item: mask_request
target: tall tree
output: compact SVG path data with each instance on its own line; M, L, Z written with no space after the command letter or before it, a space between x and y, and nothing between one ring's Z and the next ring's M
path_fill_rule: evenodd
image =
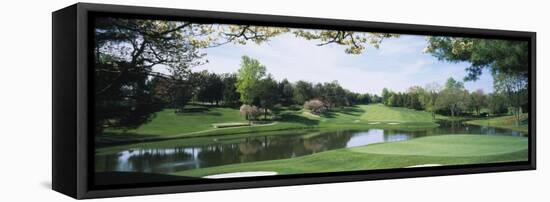
M485 106L486 106L486 96L482 89L478 89L470 94L470 103L469 101L471 108L478 114L476 115L480 115L481 108Z
M528 102L527 94L528 96L527 87L528 82L527 78L521 75L514 74L510 75L495 73L494 79L494 83L496 91L506 96L507 99L512 109L512 113L515 117L515 121L516 125L519 125L520 120L522 112L522 106Z
M285 78L279 83L278 84L278 91L280 95L280 101L282 105L288 106L292 105L293 101L294 90L292 84Z
M505 74L515 74L519 76L527 77L528 70L527 70L529 58L528 55L528 43L524 41L503 40L474 38L450 37L428 37L429 46L425 50L439 59L454 62L468 62L472 65L465 70L469 73L464 80L477 80L482 73L483 68L490 68L492 72L497 72Z
M312 83L305 81L300 80L299 82L298 80L294 86L293 95L293 99L296 104L300 104L301 105L307 101L313 98L313 87Z
M383 88L381 95L382 97L381 96L382 100L382 103L386 105L389 105L389 99L391 95L391 93L387 88Z
M427 84L424 88L424 90L420 95L420 100L424 106L425 109L432 114L432 119L436 120L435 119L435 112L437 111L437 107L436 104L442 88L439 84L434 82L434 83Z
M273 110L273 108L278 101L280 97L280 95L278 91L278 85L277 81L274 80L271 75L269 75L264 79L260 80L258 88L259 88L258 97L260 101L260 106L263 108L264 112L264 119L267 119L268 110Z
M209 102L210 104L215 103L217 106L223 98L223 92L224 88L222 78L217 74L209 72L205 70L198 73L200 75L200 79L197 91L198 91L196 96L199 101L204 102Z
M264 78L266 74L266 67L259 62L258 60L251 58L247 56L242 56L241 61L241 67L238 71L237 78L236 88L240 95L240 101L246 104L253 104L254 100L258 95L260 90L260 80Z
M455 80L451 76L447 81L444 88L441 93L436 102L436 106L441 109L449 110L451 117L453 117L465 109L467 102L468 94L464 87L463 83Z
M223 100L225 105L234 106L238 106L239 101L240 99L240 95L237 91L236 86L237 79L237 75L233 73L232 74L228 74L226 73L221 76L223 84Z

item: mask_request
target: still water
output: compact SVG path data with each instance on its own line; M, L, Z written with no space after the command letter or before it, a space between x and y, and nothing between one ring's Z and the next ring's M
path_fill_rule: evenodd
M440 126L432 129L411 131L403 130L374 129L362 130L345 130L325 132L315 131L284 131L285 135L269 133L263 136L257 134L253 137L233 139L226 141L213 142L207 145L197 145L173 146L161 148L131 148L114 154L96 155L96 171L127 171L161 173L168 173L192 169L239 163L292 158L330 150L353 147L385 142L402 141L424 136L451 134L477 134L523 136L521 132L510 130L464 124L459 122L439 122ZM192 139L186 139L184 141L192 141Z

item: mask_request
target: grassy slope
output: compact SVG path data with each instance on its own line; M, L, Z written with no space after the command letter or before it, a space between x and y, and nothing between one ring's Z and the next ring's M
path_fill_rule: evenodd
M447 135L420 138L403 142L385 143L345 149L334 150L301 157L288 159L237 164L178 172L171 174L183 176L202 176L223 173L250 171L274 171L280 174L288 174L361 170L397 168L423 164L435 164L450 165L484 163L519 161L526 161L528 156L526 139L518 137L469 135ZM473 151L463 151L469 148Z
M374 121L391 122L433 122L432 117L430 113L424 111L420 111L406 108L396 107L388 107L381 104L377 104L373 105L365 105L360 107L368 113L365 113L360 117L364 120Z
M290 110L285 110L280 113L281 118L275 124L250 126L231 128L214 128L212 124L233 122L246 122L237 109L227 108L211 108L207 111L203 112L188 112L180 114L176 114L173 110L167 109L157 113L151 122L145 124L136 129L126 130L107 129L102 138L118 138L122 140L148 140L181 137L192 137L237 134L250 133L264 131L274 131L290 129L325 128L343 128L348 129L375 128L395 128L408 129L432 127L438 126L431 119L429 113L401 108L393 108L380 105L361 105L357 106L336 109L321 117L310 114L301 110L294 111ZM376 125L366 124L370 122L382 122ZM399 125L387 124L398 121Z
M174 135L184 133L194 132L213 128L212 124L228 122L246 122L246 120L241 116L237 110L230 108L210 108L206 111L198 112L174 113L174 109L166 109L156 113L154 118L148 123L144 124L136 129L128 130L128 132L143 134ZM107 132L123 132L120 130L107 130Z
M515 117L513 116L505 116L492 118L467 121L466 123L475 125L486 126L509 129L520 131L526 133L528 133L528 125L526 120L528 120L528 114L526 113L521 115L521 123L519 126L515 125Z

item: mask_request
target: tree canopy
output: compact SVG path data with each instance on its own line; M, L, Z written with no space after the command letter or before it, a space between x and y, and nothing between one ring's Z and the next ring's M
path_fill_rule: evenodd
M522 76L527 77L528 57L528 43L525 41L504 40L492 39L470 38L433 36L428 38L428 46L425 51L431 54L440 60L455 62L468 62L472 65L466 69L468 74L464 80L477 80L482 73L483 68L490 68L491 72L507 74L516 74Z

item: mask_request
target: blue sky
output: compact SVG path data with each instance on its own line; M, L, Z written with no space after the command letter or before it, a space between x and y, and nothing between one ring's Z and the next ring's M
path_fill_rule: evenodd
M201 51L207 54L208 64L193 68L195 71L206 70L218 73L229 73L238 71L241 56L247 55L258 60L267 67L267 71L278 80L285 78L292 82L303 80L314 82L328 82L336 80L345 88L355 92L380 94L382 88L386 87L395 91L404 91L412 85L424 86L429 83L436 82L443 85L447 78L452 77L458 80L462 80L466 74L465 69L470 64L466 63L451 63L438 60L429 54L422 52L426 45L425 36L403 35L399 38L385 39L379 49L369 46L361 55L351 55L344 52L345 47L333 44L325 46L316 46L320 41L310 41L295 37L291 34L284 34L260 45L249 43L245 45L233 44L228 44L218 47L205 49ZM475 81L465 82L465 87L470 90L482 89L486 92L493 92L492 77L489 72L484 72L479 80Z

